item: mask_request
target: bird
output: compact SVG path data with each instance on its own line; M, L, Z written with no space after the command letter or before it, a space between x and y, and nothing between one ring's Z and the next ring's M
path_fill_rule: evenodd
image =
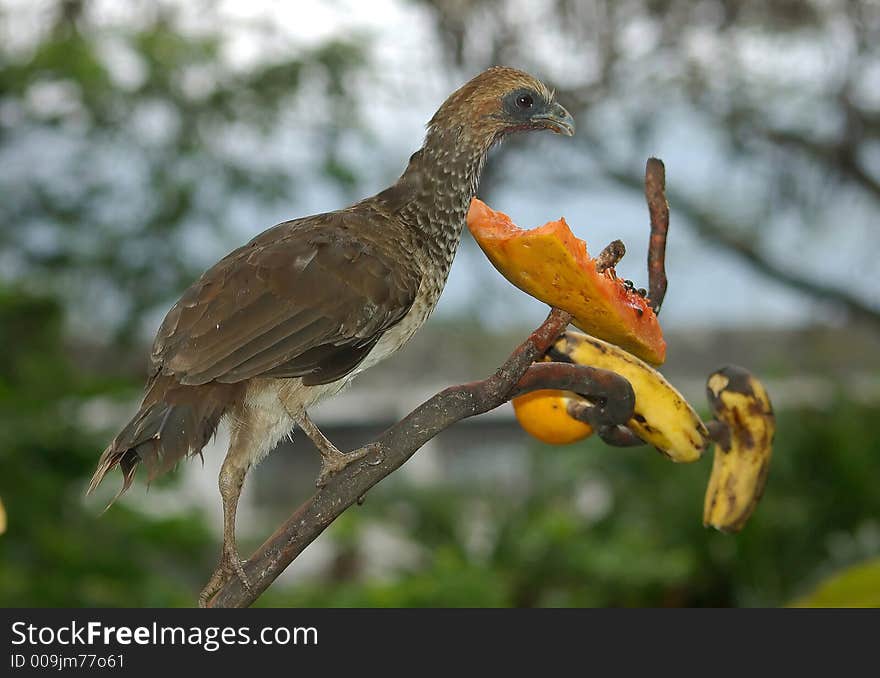
M102 453L87 492L92 493L111 470L120 467L123 483L112 503L131 486L137 468L143 464L150 480L174 468L182 459L199 454L224 420L229 423L229 446L218 477L223 507L223 543L220 562L198 599L204 607L230 577L237 576L250 589L234 539L236 509L246 474L298 426L321 453L320 487L346 466L364 458L369 448L348 455L335 447L310 419L308 411L321 401L336 394L358 374L398 351L420 328L436 306L448 276L488 152L508 133L544 129L567 136L574 135L574 119L545 84L527 72L497 65L481 72L451 94L428 122L423 144L411 157L400 178L389 188L342 209L286 221L266 230L216 263L186 290L163 319L152 346L149 374L140 409Z

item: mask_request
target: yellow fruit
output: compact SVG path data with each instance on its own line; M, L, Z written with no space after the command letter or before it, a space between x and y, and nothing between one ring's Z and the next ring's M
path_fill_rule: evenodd
M613 371L629 381L635 394L635 407L633 416L626 424L639 438L652 445L673 461L687 463L697 461L709 444L708 431L699 416L678 391L655 369L640 359L619 347L591 336L577 332L567 331L557 341L548 353L552 360L566 361Z
M762 383L742 367L728 366L710 375L707 384L707 395L716 419L722 423L721 434L716 437L715 455L704 504L704 525L724 531L740 531L750 517L762 495L765 487L775 432L775 418L769 397Z
M554 390L537 390L513 399L512 402L517 420L526 432L545 443L560 445L573 443L588 437L593 432L592 427L569 416L567 412L568 404L580 397L570 391Z

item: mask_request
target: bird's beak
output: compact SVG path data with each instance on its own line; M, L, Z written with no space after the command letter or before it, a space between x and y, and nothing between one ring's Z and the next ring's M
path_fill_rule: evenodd
M553 132L567 136L573 136L575 131L575 122L572 116L564 107L557 103L553 103L544 111L535 114L531 119L534 125L549 129Z

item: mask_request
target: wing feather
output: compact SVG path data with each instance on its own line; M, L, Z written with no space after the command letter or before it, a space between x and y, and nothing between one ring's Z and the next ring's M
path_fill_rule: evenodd
M277 226L221 260L188 289L166 317L156 337L152 356L154 372L174 375L182 384L195 385L211 382L234 383L258 376L300 376L333 381L348 374L363 360L384 332L405 317L415 299L421 278L416 268L389 251L389 233L395 225L386 217L374 213L359 215L350 212L320 215Z

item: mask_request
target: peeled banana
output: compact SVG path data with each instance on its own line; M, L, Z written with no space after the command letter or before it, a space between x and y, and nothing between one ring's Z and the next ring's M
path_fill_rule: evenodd
M683 397L660 373L643 361L615 345L579 332L568 331L562 334L547 354L552 360L572 362L610 370L624 377L630 382L635 394L635 408L633 416L626 425L640 438L674 461L687 463L697 461L708 445L709 433L699 416Z
M740 531L751 515L763 493L766 482L775 431L775 418L769 397L762 383L742 367L728 366L710 375L707 382L707 396L715 417L722 425L717 428L715 455L704 504L704 525L728 532Z

